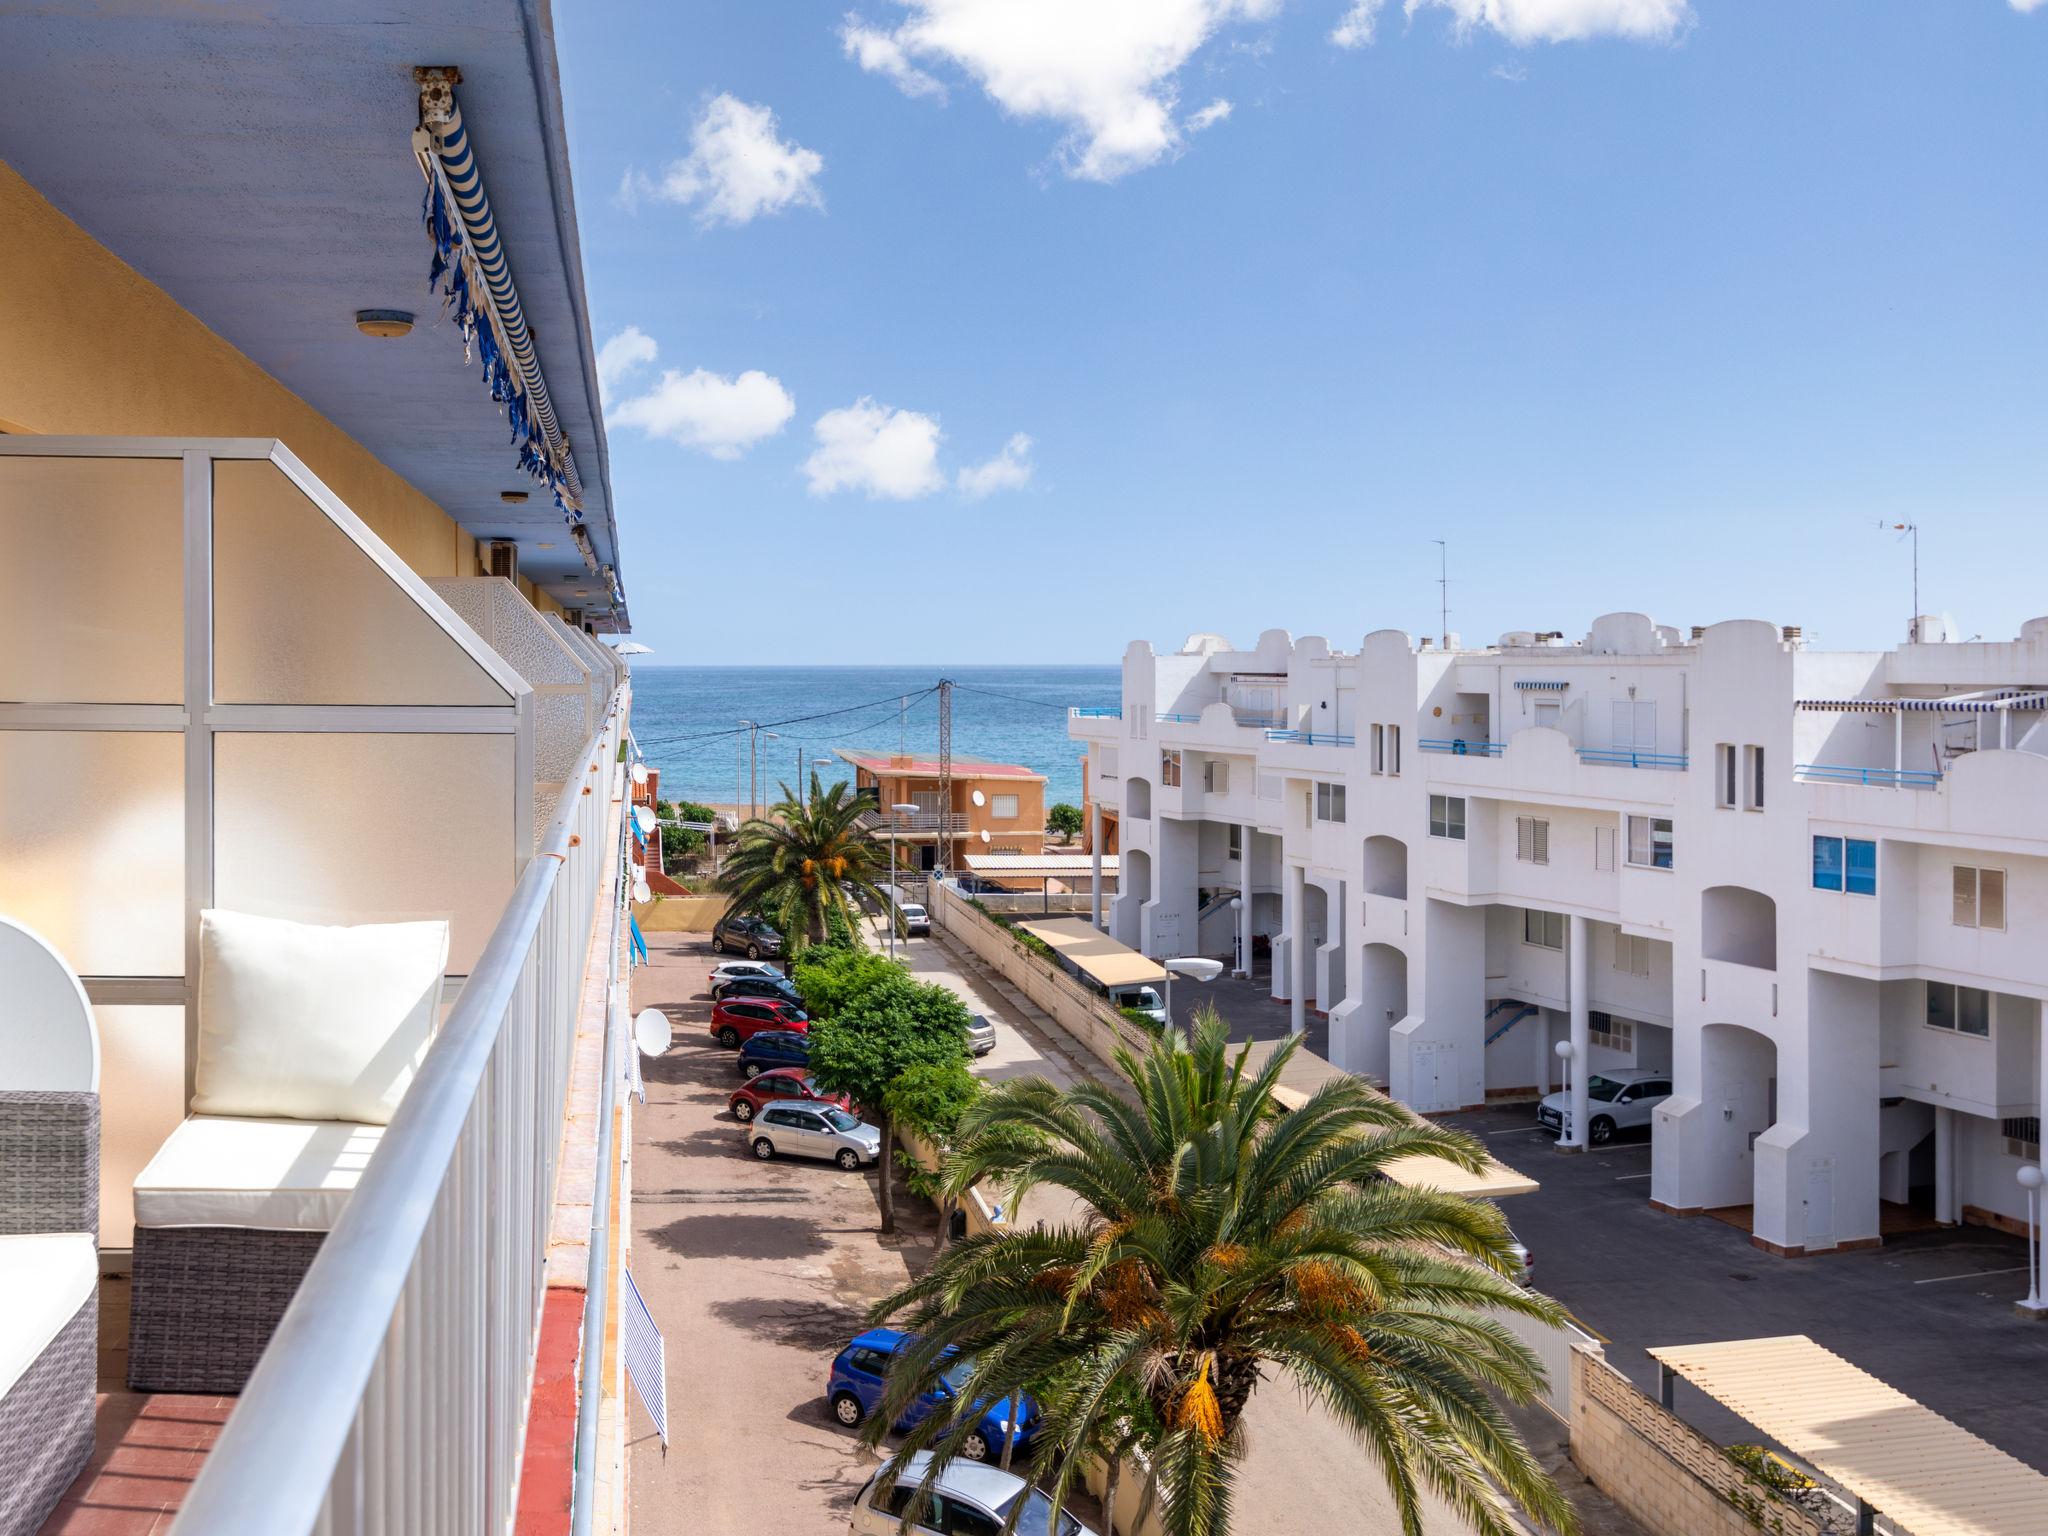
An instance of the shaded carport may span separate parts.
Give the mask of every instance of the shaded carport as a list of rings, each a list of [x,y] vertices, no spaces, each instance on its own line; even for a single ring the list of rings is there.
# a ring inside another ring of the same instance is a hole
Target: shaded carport
[[[2037,1536],[2048,1527],[2048,1478],[1803,1335],[1650,1348],[1648,1354],[1659,1362],[1665,1407],[1670,1407],[1673,1383],[1680,1376],[1799,1457],[1858,1501],[1858,1532],[1872,1532],[1877,1512],[1917,1536]]]

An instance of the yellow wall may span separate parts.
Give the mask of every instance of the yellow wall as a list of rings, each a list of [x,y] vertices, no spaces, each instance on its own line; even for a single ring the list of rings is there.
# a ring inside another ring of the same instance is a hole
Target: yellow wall
[[[431,577],[477,574],[475,542],[441,508],[59,212],[12,169],[0,162],[0,430],[43,434],[258,437],[280,439],[420,575]]]

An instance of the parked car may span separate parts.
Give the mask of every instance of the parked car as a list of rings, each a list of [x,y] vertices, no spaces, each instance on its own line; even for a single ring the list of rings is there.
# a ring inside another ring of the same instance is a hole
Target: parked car
[[[715,953],[740,953],[753,960],[782,953],[783,937],[761,917],[729,914],[717,920],[712,931],[712,947]]]
[[[878,1162],[881,1151],[880,1129],[833,1105],[779,1099],[766,1105],[741,1132],[757,1159],[770,1160],[779,1155],[809,1157],[832,1161],[849,1171]]]
[[[926,908],[922,904],[912,901],[898,902],[906,933],[911,936],[927,936],[931,930],[929,915]]]
[[[995,1024],[983,1015],[973,1015],[966,1031],[972,1054],[977,1057],[984,1055],[993,1050],[997,1040]]]
[[[1012,1508],[1023,1500],[1014,1529],[1017,1536],[1095,1536],[1091,1531],[1063,1509],[1055,1529],[1050,1497],[1020,1477],[980,1463],[955,1461],[937,1475],[928,1511],[912,1529],[921,1533],[955,1533],[959,1536],[981,1536],[1002,1530]],[[911,1457],[896,1484],[886,1494],[878,1493],[879,1470],[857,1495],[850,1531],[851,1536],[894,1536],[929,1466],[930,1452],[919,1452]]]
[[[837,1422],[851,1429],[861,1423],[880,1405],[892,1356],[916,1343],[915,1335],[881,1327],[860,1334],[835,1357],[828,1378],[826,1395],[829,1411]],[[978,1461],[999,1460],[1005,1439],[1011,1430],[1013,1398],[994,1404],[975,1403],[981,1420],[962,1443],[962,1453]],[[909,1429],[936,1410],[947,1408],[964,1388],[972,1368],[972,1359],[958,1358],[951,1363],[934,1388],[915,1399],[893,1427],[899,1431]],[[1016,1421],[1017,1453],[1026,1453],[1041,1416],[1037,1403],[1026,1395]]]
[[[745,977],[780,978],[784,973],[774,965],[765,961],[754,961],[741,959],[722,962],[712,970],[707,979],[707,984],[713,991],[726,982]]]
[[[1631,1068],[1591,1074],[1587,1081],[1588,1105],[1588,1143],[1601,1146],[1610,1141],[1618,1130],[1650,1126],[1655,1106],[1671,1095],[1672,1084],[1669,1070]],[[1543,1098],[1538,1109],[1539,1124],[1563,1137],[1570,1112],[1570,1094],[1560,1091]]]
[[[729,1097],[729,1108],[735,1118],[744,1123],[751,1121],[767,1103],[782,1100],[823,1103],[851,1112],[853,1108],[850,1098],[843,1094],[829,1094],[818,1088],[813,1078],[803,1068],[782,1067],[758,1073]]]
[[[1136,984],[1115,987],[1108,991],[1111,1004],[1121,1010],[1130,1010],[1143,1014],[1157,1024],[1164,1025],[1167,1021],[1165,1005],[1159,991],[1150,985]]]
[[[729,1048],[737,1047],[759,1032],[772,1030],[801,1032],[808,1028],[808,1016],[801,1008],[774,999],[744,998],[715,1003],[709,1022],[709,1032],[721,1044]]]
[[[1527,1288],[1533,1285],[1533,1253],[1510,1228],[1508,1233],[1510,1257],[1515,1267],[1509,1276]]]
[[[784,1067],[802,1067],[808,1065],[809,1049],[807,1035],[794,1030],[771,1030],[754,1035],[741,1046],[737,1063],[740,1074],[750,1080],[763,1072]]]
[[[712,988],[714,998],[724,1000],[743,998],[779,999],[801,1006],[801,997],[793,983],[785,977],[738,977],[716,985]]]

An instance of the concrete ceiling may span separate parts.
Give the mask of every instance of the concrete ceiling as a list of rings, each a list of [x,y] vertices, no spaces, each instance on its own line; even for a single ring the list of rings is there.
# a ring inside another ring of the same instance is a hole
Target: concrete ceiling
[[[457,91],[552,398],[584,485],[584,517],[598,558],[621,573],[548,0],[189,0],[177,6],[116,2],[11,12],[0,25],[0,154],[67,215],[483,538],[518,540],[522,572],[570,607],[579,589],[601,594],[546,492],[520,470],[506,423],[425,283],[432,251],[420,218],[423,182],[410,146],[418,114],[414,65],[457,65],[463,76]],[[371,307],[412,311],[420,323],[402,340],[367,339],[353,327],[354,312]],[[525,505],[503,503],[502,491],[529,491]]]

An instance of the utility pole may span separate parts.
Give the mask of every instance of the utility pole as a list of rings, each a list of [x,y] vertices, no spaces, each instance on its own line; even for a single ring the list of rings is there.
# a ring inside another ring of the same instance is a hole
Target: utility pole
[[[748,721],[749,733],[749,781],[748,785],[749,805],[749,819],[758,819],[758,723]]]
[[[1432,540],[1438,546],[1440,553],[1440,629],[1439,646],[1447,650],[1449,645],[1447,590],[1447,549],[1446,540]]]
[[[739,733],[735,732],[735,789],[734,812],[736,820],[740,819],[740,810],[746,798],[743,792],[743,766],[744,746]],[[743,727],[748,723],[742,720],[738,724]]]
[[[804,750],[800,743],[797,748],[798,783],[797,792],[799,801],[807,806],[809,802],[804,775]]]
[[[938,836],[936,840],[935,876],[943,875],[949,866],[951,851],[952,777],[952,714],[953,682],[942,678],[938,684],[939,698],[939,723],[938,742],[940,794]]]
[[[1902,537],[1910,536],[1912,543],[1912,612],[1909,624],[1908,640],[1916,642],[1921,638],[1918,627],[1921,611],[1918,595],[1918,530],[1916,522],[1902,522],[1891,525],[1892,529],[1901,533]]]

